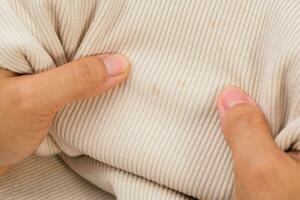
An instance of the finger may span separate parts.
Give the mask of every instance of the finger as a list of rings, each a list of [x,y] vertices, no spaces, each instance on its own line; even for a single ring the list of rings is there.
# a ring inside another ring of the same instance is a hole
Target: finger
[[[5,69],[1,69],[0,67],[0,80],[10,77],[17,75],[13,72]]]
[[[0,177],[7,173],[10,169],[12,167],[8,166],[0,166]]]
[[[56,111],[66,104],[78,99],[84,98],[97,95],[115,86],[125,79],[128,76],[130,65],[128,61],[124,56],[117,54],[111,55],[91,56],[71,62],[59,67],[38,74],[16,77],[15,84],[19,85],[21,89],[22,98],[26,97],[22,104],[28,104],[38,107]]]
[[[300,151],[291,151],[287,153],[289,154],[287,155],[290,155],[295,161],[300,162]]]
[[[269,157],[275,155],[279,150],[276,145],[272,137],[270,128],[266,119],[263,113],[256,103],[240,89],[235,87],[229,87],[222,92],[219,96],[218,101],[218,108],[220,112],[221,120],[221,124],[223,131],[224,136],[230,147],[232,151],[233,155],[233,159],[245,162],[252,162],[260,158],[265,160]]]

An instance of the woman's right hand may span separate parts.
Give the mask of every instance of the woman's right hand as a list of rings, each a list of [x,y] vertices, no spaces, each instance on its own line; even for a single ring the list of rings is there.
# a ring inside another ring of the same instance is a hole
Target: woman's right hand
[[[232,155],[233,161],[235,182],[234,199],[238,200],[300,200],[300,152],[296,151],[291,151],[287,153],[280,150],[273,139],[271,130],[267,120],[263,112],[257,104],[243,91],[239,88],[233,87],[227,87],[220,95],[218,101],[218,106],[221,118],[221,125],[225,139],[232,151]]]
[[[38,74],[18,76],[10,71],[0,69],[0,143],[0,175],[5,173],[10,167],[15,165],[27,157],[34,153],[46,136],[56,113],[64,106],[73,101],[80,99],[98,95],[115,86],[128,77],[130,66],[129,62],[124,56],[116,54],[105,54],[103,55],[93,56],[82,58],[64,65]]]

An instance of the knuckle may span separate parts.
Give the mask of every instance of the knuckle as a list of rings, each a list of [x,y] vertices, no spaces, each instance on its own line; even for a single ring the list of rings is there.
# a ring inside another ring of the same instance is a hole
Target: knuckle
[[[261,160],[263,161],[255,161],[251,163],[249,167],[250,167],[250,172],[253,174],[264,174],[269,171],[272,170],[272,166],[271,163],[265,160]]]
[[[276,169],[276,161],[275,161],[271,159],[266,159],[262,160],[259,160],[251,162],[249,165],[248,173],[253,179],[264,183],[272,181],[272,178],[277,174]]]
[[[21,79],[12,79],[6,82],[3,86],[1,91],[3,91],[6,97],[6,103],[7,107],[10,111],[14,111],[15,113],[25,117],[29,117],[30,115],[30,118],[36,115],[43,115],[48,111],[44,109],[43,110],[43,106],[41,102],[37,98],[40,94],[36,89],[34,82],[34,81],[35,80],[19,78]]]
[[[30,119],[33,124],[40,124],[45,121],[51,119],[53,116],[51,112],[50,114],[48,109],[44,109],[44,104],[37,100],[37,95],[40,95],[38,91],[36,91],[34,87],[34,83],[27,79],[26,81],[20,80],[14,81],[13,79],[7,83],[4,87],[5,93],[7,97],[6,103],[8,111],[13,111],[15,115],[27,118],[25,119]]]
[[[36,106],[33,100],[36,96],[35,92],[33,87],[30,87],[30,84],[12,84],[12,86],[9,91],[9,94],[7,95],[11,96],[10,100],[16,107],[19,110],[23,112],[30,113],[35,110]]]
[[[71,65],[72,70],[71,70],[78,83],[80,87],[84,87],[90,89],[92,89],[98,86],[103,80],[105,76],[105,71],[103,65],[99,59],[92,57],[86,57],[88,58],[83,58],[76,61]]]
[[[24,78],[17,78],[8,80],[3,84],[0,85],[0,93],[4,94],[5,98],[0,99],[0,106],[5,108],[17,115],[29,118],[33,121],[38,122],[36,121],[42,120],[38,117],[44,117],[43,118],[50,116],[48,106],[45,110],[45,103],[39,100],[38,95],[41,95],[39,91],[36,89],[35,84],[33,79]]]

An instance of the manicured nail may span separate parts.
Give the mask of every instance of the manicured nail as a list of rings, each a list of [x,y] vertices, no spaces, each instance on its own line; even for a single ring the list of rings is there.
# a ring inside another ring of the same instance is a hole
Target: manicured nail
[[[239,104],[247,103],[251,102],[249,101],[249,97],[241,90],[237,88],[230,88],[223,91],[223,92],[221,96],[222,100],[222,103],[225,110],[227,110],[232,107]]]
[[[123,56],[119,54],[105,54],[100,56],[105,65],[107,72],[108,76],[114,76],[119,75],[125,72],[129,66],[129,62],[126,57]]]

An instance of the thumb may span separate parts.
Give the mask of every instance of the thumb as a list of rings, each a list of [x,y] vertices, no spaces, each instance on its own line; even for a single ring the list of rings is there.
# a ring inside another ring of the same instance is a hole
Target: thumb
[[[234,161],[237,162],[241,160],[245,164],[251,161],[252,162],[258,159],[267,159],[279,150],[273,140],[268,123],[263,113],[256,103],[240,89],[235,87],[229,87],[220,94],[218,100],[218,107],[221,119],[221,125],[225,139],[229,145],[232,151]]]
[[[130,65],[128,60],[123,55],[113,54],[107,55],[100,55],[87,57],[79,59],[61,66],[38,74],[15,77],[14,83],[18,85],[21,94],[22,101],[25,106],[33,106],[38,109],[44,109],[56,112],[63,106],[75,100],[97,95],[111,88],[121,82],[128,76]]]

